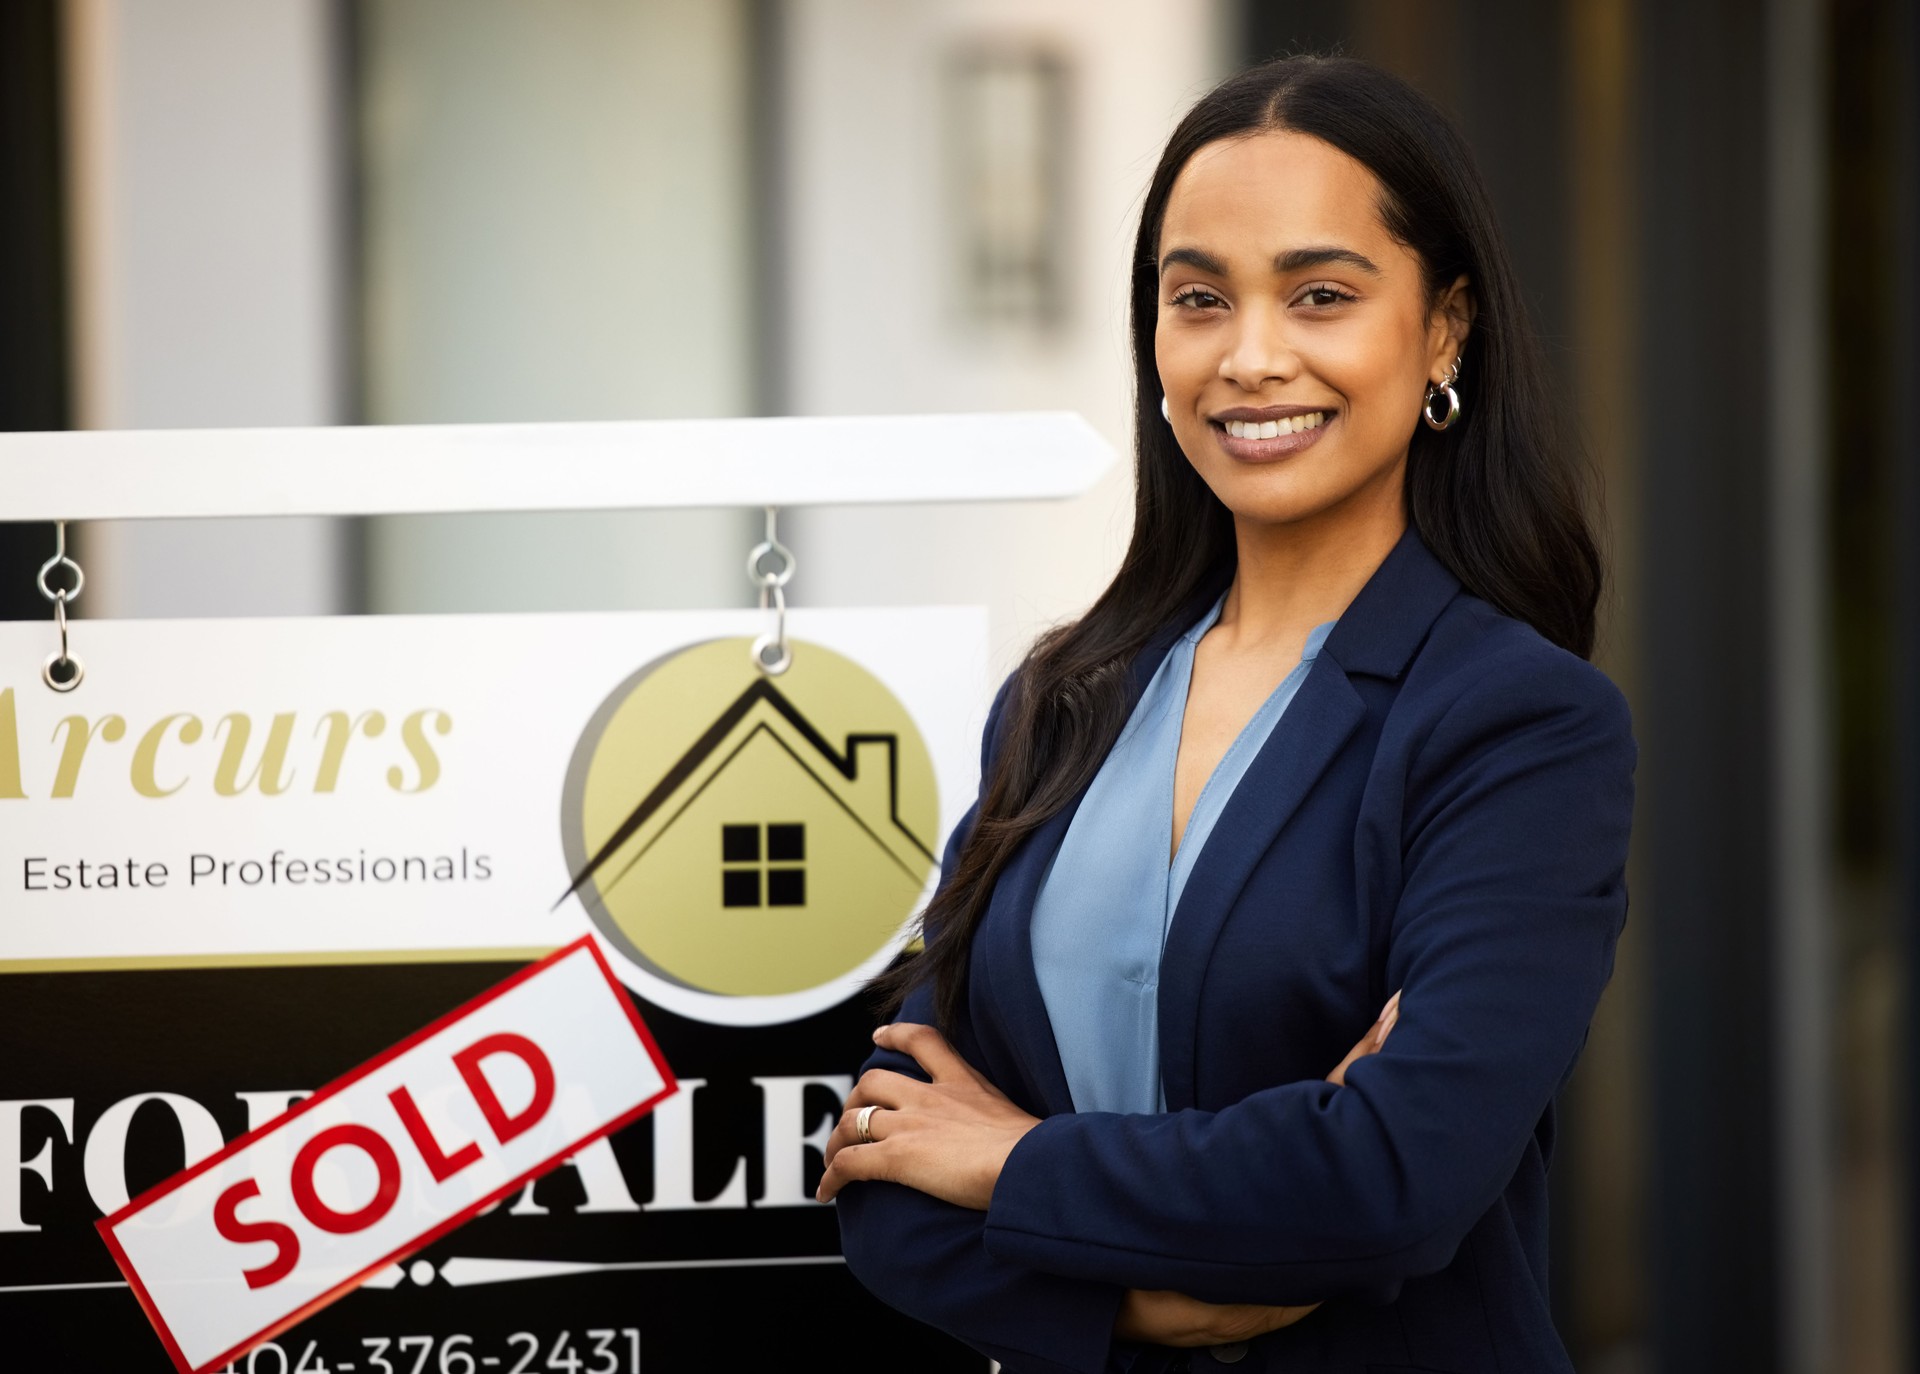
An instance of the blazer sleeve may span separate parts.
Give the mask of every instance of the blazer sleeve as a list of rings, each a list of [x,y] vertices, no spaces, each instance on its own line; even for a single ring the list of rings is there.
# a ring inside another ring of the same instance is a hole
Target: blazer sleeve
[[[1625,872],[1637,755],[1626,701],[1605,674],[1569,653],[1504,654],[1445,710],[1409,764],[1403,804],[1403,888],[1390,920],[1386,987],[1403,991],[1397,1028],[1382,1049],[1349,1067],[1344,1088],[1319,1080],[1272,1086],[1219,1111],[1187,1110],[1157,1115],[1065,1114],[1046,1118],[1014,1147],[986,1212],[986,1249],[999,1260],[1091,1281],[1183,1291],[1204,1300],[1297,1303],[1393,1290],[1400,1280],[1446,1268],[1467,1233],[1507,1188],[1532,1134],[1582,1049],[1626,916]]]
[[[856,1279],[889,1305],[947,1333],[1007,1366],[1041,1374],[1102,1374],[1127,1370],[1138,1347],[1112,1334],[1125,1290],[1111,1283],[1044,1273],[989,1253],[983,1241],[986,1216],[891,1182],[865,1181],[847,1184],[836,1199],[843,1254]],[[957,857],[979,811],[977,798],[955,827],[943,853],[942,876],[955,872]],[[931,991],[923,986],[909,996],[897,1020],[936,1025]],[[995,696],[983,735],[982,780],[986,777],[1011,676]],[[877,1049],[861,1069],[885,1068],[927,1079],[915,1061],[896,1052]],[[963,1027],[949,1027],[951,1041],[963,1043]]]

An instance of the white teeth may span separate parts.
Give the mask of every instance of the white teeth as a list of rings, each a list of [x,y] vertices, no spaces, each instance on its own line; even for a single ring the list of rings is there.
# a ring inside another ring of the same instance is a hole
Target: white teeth
[[[1255,422],[1232,420],[1224,422],[1225,431],[1232,437],[1246,439],[1274,438],[1318,427],[1326,422],[1328,412],[1313,412],[1307,414],[1285,418],[1275,421]]]

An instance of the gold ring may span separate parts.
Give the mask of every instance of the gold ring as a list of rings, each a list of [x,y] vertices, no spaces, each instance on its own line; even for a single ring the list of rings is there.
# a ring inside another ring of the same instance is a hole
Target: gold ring
[[[860,1144],[873,1144],[875,1140],[870,1131],[870,1122],[873,1112],[877,1109],[876,1105],[869,1105],[862,1108],[856,1116],[856,1132]]]

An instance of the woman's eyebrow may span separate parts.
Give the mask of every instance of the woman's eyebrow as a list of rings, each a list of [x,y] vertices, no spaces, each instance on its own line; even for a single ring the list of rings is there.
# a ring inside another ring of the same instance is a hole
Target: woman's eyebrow
[[[1382,275],[1381,269],[1369,258],[1355,250],[1334,246],[1313,246],[1287,250],[1276,256],[1273,262],[1274,271],[1282,275],[1332,263],[1343,263],[1377,277]],[[1202,272],[1218,276],[1228,276],[1226,267],[1219,259],[1201,249],[1190,247],[1178,247],[1167,252],[1159,264],[1159,271],[1162,276],[1174,265],[1185,265]]]
[[[1382,275],[1381,270],[1372,260],[1354,250],[1331,246],[1293,248],[1276,256],[1273,266],[1277,273],[1284,274],[1332,263],[1344,263],[1377,277]]]
[[[1174,265],[1183,264],[1205,273],[1223,277],[1229,274],[1220,260],[1198,248],[1180,247],[1166,252],[1159,265],[1159,272],[1162,276]]]

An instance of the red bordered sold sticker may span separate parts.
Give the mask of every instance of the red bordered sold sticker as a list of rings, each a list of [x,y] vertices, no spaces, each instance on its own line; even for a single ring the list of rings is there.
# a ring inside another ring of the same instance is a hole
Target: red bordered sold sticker
[[[675,1081],[642,1021],[589,936],[539,961],[322,1089],[286,1113],[135,1199],[97,1226],[182,1374],[212,1370],[325,1306],[392,1262],[445,1234],[591,1142],[641,1117],[676,1090]]]

